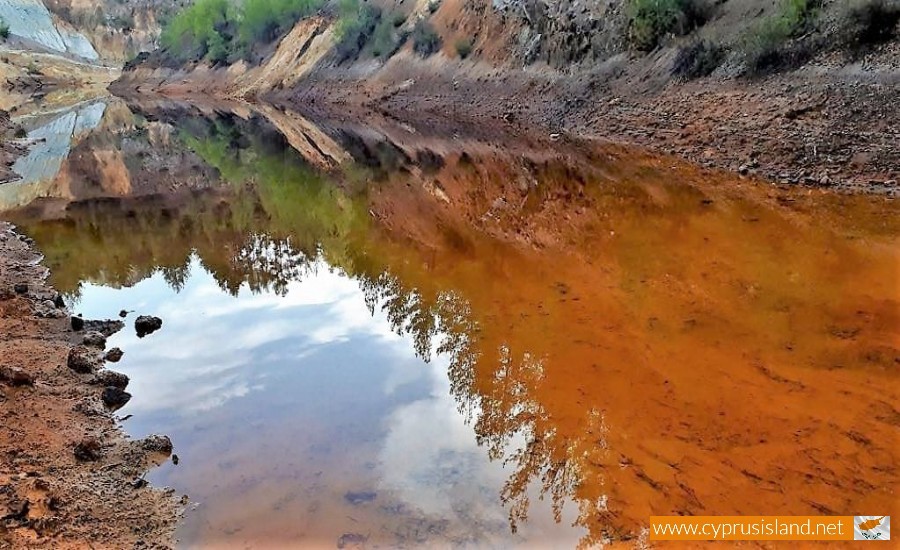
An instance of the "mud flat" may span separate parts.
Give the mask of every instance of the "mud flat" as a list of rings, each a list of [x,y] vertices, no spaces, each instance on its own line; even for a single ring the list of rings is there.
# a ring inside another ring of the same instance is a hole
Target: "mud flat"
[[[103,369],[105,337],[122,328],[120,321],[85,322],[81,330],[73,330],[70,314],[58,293],[45,282],[48,272],[28,239],[17,234],[11,225],[0,221],[0,418],[0,548],[71,548],[89,546],[93,548],[169,548],[180,505],[171,492],[149,487],[142,477],[148,468],[167,459],[172,449],[167,437],[151,436],[142,440],[127,440],[113,411],[104,405],[102,395],[122,394],[108,388],[127,384],[127,377]],[[84,357],[83,363],[71,358]]]

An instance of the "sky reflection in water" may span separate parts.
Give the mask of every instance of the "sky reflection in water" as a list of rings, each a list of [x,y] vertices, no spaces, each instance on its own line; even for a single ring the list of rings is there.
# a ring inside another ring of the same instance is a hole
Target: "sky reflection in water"
[[[359,534],[387,544],[506,546],[518,542],[577,540],[569,517],[557,526],[546,509],[512,536],[498,496],[508,475],[501,462],[490,462],[450,394],[446,358],[438,355],[430,364],[417,357],[411,340],[397,335],[379,309],[372,315],[356,282],[318,260],[301,280],[291,282],[284,297],[271,292],[253,293],[244,285],[235,296],[224,292],[195,256],[183,288],[177,293],[160,273],[122,290],[85,283],[78,306],[87,317],[111,317],[121,309],[147,313],[164,318],[163,330],[141,340],[130,326],[109,341],[127,351],[118,368],[131,375],[133,399],[119,414],[134,414],[125,427],[134,437],[159,432],[171,435],[181,463],[166,465],[151,474],[151,482],[187,493],[201,506],[191,512],[180,534],[185,543],[274,545],[310,543],[333,547],[342,536]]]

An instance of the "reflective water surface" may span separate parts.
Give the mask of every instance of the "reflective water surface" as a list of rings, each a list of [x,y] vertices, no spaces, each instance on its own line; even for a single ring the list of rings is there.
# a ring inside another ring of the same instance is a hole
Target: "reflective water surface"
[[[847,514],[895,507],[900,345],[900,227],[892,200],[780,189],[736,180],[612,146],[449,137],[388,121],[314,122],[294,113],[245,106],[133,105],[106,99],[94,125],[68,137],[68,151],[30,169],[14,192],[0,187],[0,204],[44,252],[56,286],[88,317],[113,317],[121,310],[163,317],[163,330],[143,339],[127,329],[110,340],[126,352],[118,366],[132,378],[124,428],[130,434],[169,433],[179,460],[153,471],[150,480],[191,497],[179,537],[185,547],[568,547],[639,542],[652,514]]]

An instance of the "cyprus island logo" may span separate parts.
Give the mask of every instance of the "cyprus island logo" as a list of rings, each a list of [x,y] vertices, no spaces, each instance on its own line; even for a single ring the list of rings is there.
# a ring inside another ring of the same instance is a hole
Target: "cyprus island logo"
[[[890,516],[854,516],[854,540],[890,540]]]

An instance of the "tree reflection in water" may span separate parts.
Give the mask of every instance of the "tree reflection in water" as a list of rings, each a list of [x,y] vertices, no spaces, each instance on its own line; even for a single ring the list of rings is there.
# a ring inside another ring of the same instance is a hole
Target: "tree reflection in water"
[[[493,331],[489,340],[469,302],[456,288],[422,290],[412,281],[394,274],[391,261],[422,265],[420,250],[392,246],[390,254],[382,254],[386,245],[371,227],[364,201],[340,190],[330,180],[285,151],[285,144],[275,148],[271,135],[239,126],[245,122],[220,120],[210,125],[194,118],[181,132],[173,132],[221,178],[209,191],[177,197],[171,202],[137,201],[89,201],[69,209],[65,220],[23,223],[45,252],[56,286],[76,298],[84,281],[113,286],[130,285],[159,272],[172,289],[180,293],[190,276],[191,260],[195,255],[223,291],[235,296],[241,289],[285,295],[290,285],[325,265],[357,280],[370,312],[383,311],[395,333],[411,338],[417,356],[428,362],[437,354],[448,358],[450,392],[490,458],[513,468],[498,498],[508,507],[511,531],[527,520],[535,485],[541,499],[549,498],[556,521],[561,521],[564,503],[575,498],[579,506],[577,524],[592,533],[581,542],[586,545],[607,540],[611,533],[596,527],[606,512],[604,495],[584,492],[583,481],[596,492],[603,487],[603,466],[609,462],[603,412],[588,408],[578,438],[557,431],[552,417],[535,397],[544,383],[545,359],[525,349],[513,349]],[[429,278],[425,270],[414,277]]]

